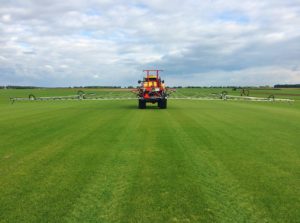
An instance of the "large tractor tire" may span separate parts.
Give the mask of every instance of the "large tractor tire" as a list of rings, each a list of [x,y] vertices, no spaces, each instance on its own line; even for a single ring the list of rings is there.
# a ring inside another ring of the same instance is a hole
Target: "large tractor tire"
[[[162,109],[166,109],[167,107],[167,99],[161,99],[158,103],[158,107]]]
[[[139,109],[145,109],[146,107],[146,101],[144,100],[139,99],[139,107],[138,105]]]

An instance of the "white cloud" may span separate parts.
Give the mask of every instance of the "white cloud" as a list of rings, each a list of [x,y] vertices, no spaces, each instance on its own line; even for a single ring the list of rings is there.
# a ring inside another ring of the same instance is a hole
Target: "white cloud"
[[[11,20],[11,18],[10,14],[6,14],[2,15],[2,21],[5,22],[10,22]]]
[[[81,0],[65,1],[39,1],[3,0],[0,9],[0,84],[17,84],[26,83],[33,85],[53,86],[76,85],[134,85],[141,75],[141,70],[145,68],[160,68],[165,70],[166,79],[170,84],[187,85],[233,85],[258,85],[294,82],[299,82],[300,52],[300,4],[298,0],[239,1],[233,0],[196,1],[190,0],[183,2],[178,0],[130,1],[85,1]]]

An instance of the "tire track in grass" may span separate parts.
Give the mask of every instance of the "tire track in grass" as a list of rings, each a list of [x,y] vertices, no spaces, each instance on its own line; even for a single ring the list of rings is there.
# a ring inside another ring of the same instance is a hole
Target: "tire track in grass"
[[[136,131],[141,133],[137,135],[136,144],[140,142],[140,148],[142,152],[134,174],[131,180],[132,183],[126,192],[126,197],[120,205],[122,214],[121,222],[197,222],[205,220],[213,221],[214,217],[211,212],[207,211],[207,205],[199,186],[190,180],[194,175],[190,161],[186,156],[184,151],[177,143],[178,138],[174,133],[170,123],[176,121],[166,114],[169,112],[160,110],[156,111],[144,111],[143,121]]]
[[[98,204],[98,199],[94,195],[96,194],[91,194],[92,190],[88,190],[89,194],[84,193],[87,189],[95,186],[93,183],[95,179],[101,180],[101,184],[106,179],[111,177],[106,175],[109,170],[111,162],[114,162],[117,151],[113,148],[105,148],[105,146],[109,146],[114,140],[119,131],[124,126],[118,125],[111,125],[109,124],[115,121],[115,115],[113,119],[108,119],[101,128],[97,128],[90,132],[90,134],[80,139],[72,149],[73,153],[68,155],[69,159],[75,159],[82,164],[82,157],[85,157],[86,163],[82,166],[72,166],[80,172],[80,178],[73,183],[77,184],[80,183],[79,189],[75,187],[77,196],[74,196],[72,200],[72,204],[67,207],[69,208],[62,211],[58,209],[56,211],[61,213],[59,218],[56,219],[63,222],[68,221],[68,217],[78,206],[78,200],[83,197],[86,202],[80,202],[79,208],[85,216],[89,211],[91,215],[86,216],[77,222],[87,221],[90,218],[94,220],[89,208],[95,208]],[[50,199],[52,203],[60,199],[61,193],[61,189],[55,193],[55,196]],[[115,113],[113,114],[120,117],[122,116],[126,119],[120,111],[119,114]],[[111,192],[109,187],[104,196]],[[97,137],[100,131],[103,135]],[[101,143],[101,141],[103,146],[98,147]],[[63,166],[60,161],[59,166]],[[104,130],[108,133],[103,134]],[[97,190],[92,192],[98,192]],[[96,210],[98,215],[98,210]]]
[[[185,149],[186,155],[190,157],[190,162],[194,164],[194,171],[198,172],[198,176],[197,180],[200,188],[205,192],[206,201],[218,222],[269,222],[268,216],[266,212],[256,206],[253,197],[239,185],[238,181],[226,167],[219,158],[215,156],[211,150],[211,147],[217,145],[222,147],[222,142],[212,144],[213,141],[216,134],[212,133],[210,129],[204,127],[203,124],[210,125],[209,121],[204,121],[203,116],[200,121],[190,117],[193,113],[180,112],[179,114],[169,114],[178,122],[173,122],[171,123],[175,131],[175,133],[181,140],[177,141],[179,146]]]
[[[131,147],[131,141],[134,137],[133,133],[136,128],[141,122],[141,117],[135,112],[133,116],[131,112],[118,121],[119,131],[112,136],[115,138],[115,144],[109,145],[110,157],[104,163],[105,167],[97,171],[76,202],[70,213],[66,216],[65,221],[68,222],[122,222],[123,220],[119,218],[118,206],[123,201],[126,188],[131,184],[130,179],[135,167],[136,160],[140,155],[140,151]]]

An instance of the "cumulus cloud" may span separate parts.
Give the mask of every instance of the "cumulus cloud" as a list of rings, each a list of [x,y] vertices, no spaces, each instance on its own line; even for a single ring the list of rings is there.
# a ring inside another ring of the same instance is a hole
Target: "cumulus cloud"
[[[134,85],[141,76],[142,69],[165,69],[164,75],[169,85],[260,85],[282,83],[298,83],[300,75],[300,31],[298,27],[300,23],[300,0],[268,0],[264,1],[252,0],[239,1],[229,0],[193,1],[165,0],[141,1],[133,0],[127,1],[89,0],[57,1],[59,0],[40,1],[2,0],[0,8],[0,84],[22,84],[48,86],[94,85]]]

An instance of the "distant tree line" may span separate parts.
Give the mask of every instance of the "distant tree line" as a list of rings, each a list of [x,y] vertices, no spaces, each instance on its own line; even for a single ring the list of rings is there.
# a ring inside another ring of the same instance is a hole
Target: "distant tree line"
[[[276,84],[278,85],[274,85],[274,88],[300,88],[300,84]]]
[[[0,86],[0,89],[40,89],[44,87],[29,86],[17,86],[10,85],[6,86]]]
[[[252,87],[254,86],[174,86],[171,88],[201,88],[205,89],[210,88],[228,88],[237,89],[252,88],[261,88],[261,87],[265,88],[269,86]]]
[[[85,88],[89,89],[90,88],[95,88],[93,89],[98,88],[123,88],[120,86],[75,86],[71,88]]]
[[[0,86],[0,89],[41,89],[58,88],[76,88],[74,89],[81,88],[88,88],[86,89],[91,88],[123,88],[120,86],[82,86],[66,87],[45,87],[29,86],[19,86],[10,85],[6,86]]]

